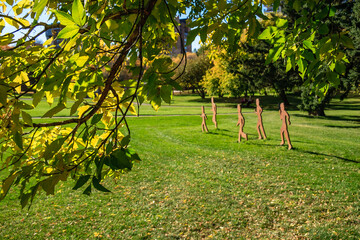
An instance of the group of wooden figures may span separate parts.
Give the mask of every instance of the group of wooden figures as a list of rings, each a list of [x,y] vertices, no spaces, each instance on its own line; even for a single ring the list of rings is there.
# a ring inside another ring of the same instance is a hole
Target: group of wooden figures
[[[286,139],[288,144],[288,150],[292,149],[292,145],[290,139],[288,129],[288,125],[291,124],[289,115],[285,109],[284,103],[281,103],[279,112],[280,114],[280,118],[282,121],[281,132],[281,141],[280,145],[285,145],[284,135]],[[256,99],[256,107],[255,112],[258,116],[257,129],[259,139],[266,139],[266,136],[262,120],[262,113],[263,111],[260,105],[259,99]],[[237,105],[238,113],[238,121],[236,126],[239,126],[238,142],[240,142],[242,137],[248,140],[247,134],[243,132],[244,124],[245,126],[245,121],[244,117],[242,113],[242,109],[240,104]],[[216,117],[217,113],[217,107],[214,101],[213,96],[211,99],[212,107],[211,109],[213,113],[212,121],[215,125],[215,128],[218,128]],[[202,131],[209,132],[206,124],[207,115],[206,117],[204,105],[202,108],[202,115],[201,113],[202,121]]]

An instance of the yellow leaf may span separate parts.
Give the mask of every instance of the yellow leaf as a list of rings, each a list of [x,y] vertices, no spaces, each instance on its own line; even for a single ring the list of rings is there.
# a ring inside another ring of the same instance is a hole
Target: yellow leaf
[[[97,143],[99,139],[97,136],[94,136],[94,138],[92,138],[90,143],[92,147],[96,148],[97,144]]]
[[[78,114],[79,118],[81,118],[83,114],[87,109],[88,111],[89,106],[82,106],[78,108]]]
[[[7,23],[12,26],[18,29],[19,28],[19,24],[17,22],[10,18],[6,17],[4,18]]]
[[[103,122],[105,126],[108,126],[113,116],[109,111],[106,111],[106,113],[105,111],[101,121]]]
[[[53,39],[53,37],[50,38],[43,43],[43,46],[50,45],[52,43]]]
[[[16,91],[19,95],[21,92],[21,85],[19,85],[19,86],[15,88]]]
[[[20,23],[26,27],[27,27],[31,24],[25,19],[19,18],[15,18],[16,20],[20,22]]]
[[[53,103],[54,99],[52,93],[48,91],[45,92],[45,93],[47,101],[50,105]]]
[[[20,74],[20,76],[22,80],[22,82],[28,82],[29,80],[28,76],[26,72],[22,71]]]
[[[68,41],[64,48],[64,51],[68,51],[73,47],[76,42],[77,38],[78,39],[80,35],[79,33],[77,34],[72,38]]]
[[[13,81],[14,83],[21,84],[22,82],[22,80],[21,75],[17,75]]]

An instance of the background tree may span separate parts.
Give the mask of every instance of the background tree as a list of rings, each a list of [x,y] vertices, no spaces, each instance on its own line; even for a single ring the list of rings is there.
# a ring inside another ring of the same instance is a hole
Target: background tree
[[[212,60],[213,66],[207,70],[205,75],[203,77],[201,84],[206,90],[209,95],[216,95],[221,98],[224,94],[228,94],[237,95],[237,91],[239,90],[238,86],[234,85],[234,76],[226,70],[225,62],[221,57],[217,56],[216,58]]]
[[[299,106],[300,109],[306,111],[311,115],[325,116],[325,108],[330,102],[332,98],[342,92],[341,99],[347,96],[347,94],[359,84],[358,75],[359,71],[358,64],[359,60],[355,53],[359,51],[359,46],[356,46],[356,30],[359,23],[355,16],[354,5],[357,1],[323,1],[324,9],[314,8],[313,14],[318,23],[318,34],[312,34],[312,39],[323,39],[318,50],[309,42],[304,42],[304,52],[303,69],[307,71],[311,68],[316,68],[316,73],[311,77],[303,75],[308,84],[302,87],[302,102]],[[288,21],[288,31],[292,31],[301,13],[290,7],[286,4],[283,4],[283,11]],[[338,51],[337,56],[328,61],[328,65],[323,65],[319,64],[319,58],[329,54],[329,52],[334,53]],[[312,7],[308,4],[302,9],[309,11]],[[335,44],[339,39],[344,45]],[[349,31],[349,38],[345,35]],[[335,50],[330,48],[335,46]],[[345,52],[347,57],[343,57]]]
[[[180,86],[184,89],[191,89],[194,91],[203,99],[205,98],[206,93],[205,89],[201,83],[203,78],[203,77],[208,69],[212,66],[212,64],[209,58],[204,54],[200,54],[199,56],[195,56],[188,60],[187,65],[185,70],[182,74],[177,80]],[[180,71],[182,71],[181,68]]]

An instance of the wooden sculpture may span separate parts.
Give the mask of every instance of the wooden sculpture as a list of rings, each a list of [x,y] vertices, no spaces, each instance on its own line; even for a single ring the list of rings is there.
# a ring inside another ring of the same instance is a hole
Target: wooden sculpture
[[[257,97],[256,102],[256,110],[255,110],[258,117],[257,129],[259,137],[259,139],[266,139],[266,135],[264,129],[262,119],[262,113],[263,111],[259,104],[259,100]],[[262,136],[261,134],[262,132]]]
[[[238,113],[238,119],[237,126],[239,126],[239,131],[238,142],[242,141],[241,140],[241,137],[246,138],[244,139],[248,140],[247,136],[248,135],[243,132],[243,128],[245,124],[245,120],[242,114],[241,109],[241,105],[239,104],[237,105]]]
[[[207,115],[206,117],[204,106],[202,106],[202,115],[201,113],[202,121],[202,126],[201,124],[202,128],[202,132],[204,132],[204,129],[207,133],[208,131],[208,129],[206,123]]]
[[[212,109],[211,109],[213,113],[212,121],[215,125],[215,128],[219,128],[217,126],[216,114],[217,116],[217,107],[215,103],[214,104],[214,99],[215,98],[211,97]]]
[[[282,119],[281,134],[281,141],[280,145],[284,145],[285,141],[284,140],[284,134],[288,144],[288,150],[292,149],[292,147],[289,135],[287,123],[289,125],[291,125],[290,118],[290,117],[286,110],[285,111],[284,103],[281,103],[280,106],[280,111],[279,109],[280,117],[281,121]]]

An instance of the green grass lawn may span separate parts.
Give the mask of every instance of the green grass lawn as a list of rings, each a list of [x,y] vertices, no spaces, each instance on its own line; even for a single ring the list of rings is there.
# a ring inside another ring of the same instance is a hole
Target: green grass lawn
[[[109,194],[94,192],[89,198],[78,191],[72,191],[73,182],[64,183],[56,188],[56,196],[39,195],[30,210],[21,210],[16,194],[10,194],[0,204],[0,239],[212,239],[270,239],[360,239],[360,98],[351,98],[343,102],[335,101],[326,112],[328,116],[324,118],[308,117],[304,112],[290,111],[292,124],[289,128],[294,150],[288,151],[286,146],[279,146],[281,122],[274,103],[263,114],[265,130],[268,136],[268,140],[257,140],[256,117],[252,109],[243,109],[246,121],[244,132],[249,133],[249,141],[237,142],[237,115],[218,115],[219,129],[215,130],[211,120],[210,109],[207,108],[209,133],[201,133],[200,102],[194,96],[174,97],[174,106],[195,106],[182,109],[182,114],[193,111],[198,116],[165,116],[128,118],[132,132],[132,147],[137,150],[143,161],[135,165],[132,171],[117,180],[109,179],[104,184],[113,191]],[[231,103],[218,103],[219,111],[227,111],[236,113],[236,108],[230,107]],[[169,108],[167,114],[175,114],[177,107]]]

